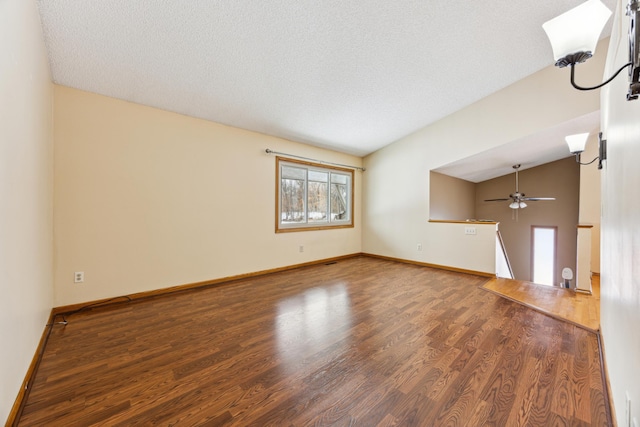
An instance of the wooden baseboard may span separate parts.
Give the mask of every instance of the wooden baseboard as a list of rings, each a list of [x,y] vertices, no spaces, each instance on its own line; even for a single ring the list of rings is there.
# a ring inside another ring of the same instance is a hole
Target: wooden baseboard
[[[615,426],[619,424],[617,424],[614,403],[610,396],[613,396],[609,379],[608,370],[606,360],[606,356],[603,341],[602,334],[602,330],[597,333],[598,342],[598,346],[600,355],[601,365],[601,372],[602,380],[604,385],[603,390],[605,401],[609,403],[607,410],[609,417],[609,425]]]
[[[161,296],[173,293],[226,284],[242,279],[254,277],[321,264],[325,264],[355,257],[362,256],[362,252],[348,255],[340,256],[293,265],[211,280],[170,287],[156,290],[137,293],[64,306],[54,307],[51,311],[50,316],[32,360],[5,425],[10,426],[17,425],[20,416],[43,352],[52,326],[56,317],[77,311],[89,306],[96,307],[104,307],[109,305]]]
[[[361,252],[347,255],[329,258],[298,264],[266,270],[264,270],[216,279],[180,285],[154,290],[141,292],[109,298],[91,301],[58,307],[54,307],[52,311],[53,316],[61,315],[71,313],[89,306],[96,307],[103,307],[112,304],[117,304],[155,297],[207,287],[227,284],[238,280],[306,267],[334,262],[355,257],[362,256]]]
[[[5,426],[16,426],[21,414],[29,392],[43,353],[53,324],[54,315],[52,310],[50,314],[48,322],[44,329],[38,345],[35,352],[18,393],[5,424]]]
[[[470,270],[453,267],[434,264],[410,260],[379,255],[366,253],[362,253],[362,255],[375,258],[398,262],[432,268],[449,271],[462,273],[475,275],[485,277],[494,278],[496,274],[492,273]]]
[[[316,265],[329,263],[360,256],[365,256],[392,261],[450,271],[487,277],[495,277],[495,274],[490,273],[428,263],[360,252],[351,254],[282,267],[248,273],[216,279],[174,286],[155,290],[147,291],[109,298],[62,306],[52,308],[52,317],[73,312],[88,306],[98,306],[103,307],[110,304],[116,304],[154,297],[206,287],[220,285],[243,279],[254,277]]]
[[[87,307],[101,307],[150,298],[207,287],[224,285],[239,280],[316,265],[325,264],[355,257],[364,256],[443,270],[494,278],[495,274],[427,263],[366,253],[361,252],[352,254],[319,260],[282,267],[237,275],[211,280],[174,286],[166,288],[80,303],[56,307],[51,310],[49,321],[45,329],[17,397],[13,406],[6,424],[8,426],[16,424],[20,417],[21,412],[29,392],[30,386],[40,361],[40,357],[46,344],[50,330],[57,316],[72,313]]]

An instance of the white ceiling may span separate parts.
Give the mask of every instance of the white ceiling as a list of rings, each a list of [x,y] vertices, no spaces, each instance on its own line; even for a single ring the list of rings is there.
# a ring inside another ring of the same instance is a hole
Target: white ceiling
[[[566,143],[565,136],[579,133],[590,132],[589,138],[596,137],[600,128],[600,112],[596,111],[557,126],[478,154],[467,158],[462,159],[435,169],[434,171],[476,183],[513,173],[513,165],[521,164],[520,170],[524,170],[554,161],[572,156]]]
[[[366,155],[553,63],[551,49],[540,24],[583,2],[579,0],[505,0],[456,2],[448,0],[251,0],[167,0],[145,1],[117,0],[37,0],[53,77],[55,83],[313,145],[361,156]],[[616,0],[603,0],[613,11]]]

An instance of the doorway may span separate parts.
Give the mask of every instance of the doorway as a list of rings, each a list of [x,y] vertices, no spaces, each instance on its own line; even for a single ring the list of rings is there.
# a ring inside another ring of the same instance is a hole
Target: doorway
[[[553,286],[555,281],[557,242],[557,226],[532,226],[531,253],[531,270],[532,281],[535,283]]]

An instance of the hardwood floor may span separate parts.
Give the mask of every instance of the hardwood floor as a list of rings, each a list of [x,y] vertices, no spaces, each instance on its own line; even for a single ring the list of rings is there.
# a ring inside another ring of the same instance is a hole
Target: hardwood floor
[[[552,316],[575,324],[596,332],[600,330],[600,277],[595,275],[592,279],[592,295],[577,293],[573,290],[542,285],[524,281],[498,278],[490,280],[484,284],[483,288]]]
[[[603,426],[611,424],[605,399],[596,334],[550,317],[481,289],[486,278],[364,257],[238,281],[221,286],[81,312],[68,317],[69,324],[54,326],[18,426],[158,425],[163,426],[518,426]]]

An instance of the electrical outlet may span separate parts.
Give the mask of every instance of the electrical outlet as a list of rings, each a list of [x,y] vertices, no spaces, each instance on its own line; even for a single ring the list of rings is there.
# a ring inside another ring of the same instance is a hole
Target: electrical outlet
[[[465,227],[465,235],[475,235],[477,234],[476,229],[476,227]]]
[[[417,245],[417,251],[421,251],[423,250],[422,245],[423,244],[419,243]]]
[[[74,275],[74,283],[83,283],[84,281],[84,272],[75,272]]]
[[[302,253],[304,252],[304,247],[305,246],[301,245],[299,247],[299,252]]]

